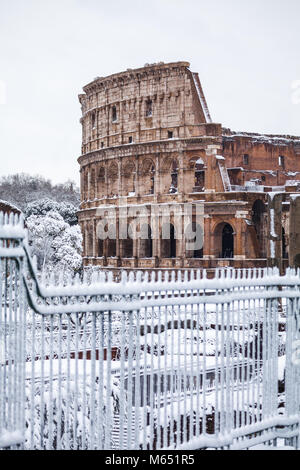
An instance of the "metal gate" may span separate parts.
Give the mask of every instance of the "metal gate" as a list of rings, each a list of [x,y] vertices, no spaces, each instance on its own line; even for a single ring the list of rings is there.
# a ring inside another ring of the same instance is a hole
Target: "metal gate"
[[[114,281],[111,273],[97,272],[71,278],[63,273],[44,276],[40,283],[33,261],[29,255],[23,223],[17,216],[0,217],[1,306],[0,323],[0,447],[35,449],[154,449],[247,448],[259,445],[288,445],[298,448],[299,422],[299,384],[300,342],[299,325],[300,275],[290,269],[285,276],[280,276],[277,270],[218,270],[214,279],[207,279],[205,271],[161,273],[149,277],[147,273],[123,273],[119,282]]]

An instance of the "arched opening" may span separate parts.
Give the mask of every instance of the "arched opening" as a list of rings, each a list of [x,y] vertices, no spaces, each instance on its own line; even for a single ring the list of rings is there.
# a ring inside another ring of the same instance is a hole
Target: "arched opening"
[[[103,167],[102,166],[99,170],[98,174],[98,178],[100,179],[104,179],[105,177],[105,168]]]
[[[140,240],[140,244],[139,257],[142,258],[152,258],[153,256],[153,247],[152,232],[151,228],[149,224],[143,224],[141,228]]]
[[[186,256],[189,258],[203,258],[203,229],[200,224],[198,224],[194,221],[188,225],[185,231],[186,247]]]
[[[176,234],[175,229],[173,224],[165,224],[162,229],[162,239],[161,252],[161,256],[164,258],[175,258],[176,256]]]
[[[125,258],[132,258],[133,256],[133,240],[129,237],[124,240],[122,240],[122,257]]]
[[[288,259],[287,242],[286,238],[285,231],[284,227],[282,227],[282,259]]]
[[[115,257],[116,255],[116,239],[109,238],[108,240],[107,255],[109,257]]]
[[[87,236],[87,256],[92,257],[93,255],[93,236],[92,231],[88,231]]]
[[[116,106],[113,106],[112,109],[112,120],[113,122],[117,121],[117,111]]]
[[[222,231],[222,251],[221,258],[233,258],[234,256],[234,239],[233,234],[234,232],[232,226],[229,224],[225,224]]]
[[[136,177],[135,169],[135,165],[131,162],[130,162],[125,165],[123,173],[124,178],[123,179],[123,185],[124,193],[129,196],[131,196],[135,195],[135,175]]]
[[[300,254],[297,254],[294,258],[294,266],[295,268],[299,268],[300,266]]]
[[[93,169],[91,170],[90,187],[90,198],[92,201],[95,197],[95,184],[96,180],[95,175],[95,169]]]
[[[88,170],[85,170],[83,173],[83,196],[84,200],[88,200],[89,198],[89,175]]]
[[[130,222],[127,226],[127,230],[124,232],[123,236],[126,236],[126,238],[120,239],[120,256],[123,258],[132,258],[133,256],[134,249],[133,238],[134,238],[133,234],[133,230],[131,225]]]
[[[99,257],[103,257],[104,255],[104,246],[103,239],[99,238],[98,241],[98,249],[97,256]]]
[[[253,205],[252,208],[252,222],[255,228],[257,239],[259,245],[260,257],[262,258],[266,257],[266,246],[265,241],[266,237],[264,236],[265,224],[265,219],[266,209],[265,205],[262,200],[256,200]]]
[[[94,111],[91,115],[91,126],[93,130],[96,126],[96,115]]]
[[[146,102],[146,117],[152,117],[152,100],[150,99],[149,98]]]
[[[114,196],[118,194],[118,176],[119,170],[118,166],[116,162],[112,162],[108,170],[108,175],[107,179],[108,185],[108,195],[110,196]]]
[[[203,160],[200,158],[195,162],[194,175],[194,192],[203,192],[205,188],[205,179],[204,164]]]
[[[142,187],[143,185],[144,194],[154,194],[155,190],[155,166],[154,162],[150,159],[146,159],[143,163],[142,170],[142,176],[141,181]]]
[[[105,193],[105,168],[103,167],[101,167],[98,172],[98,178],[97,185],[98,197],[102,197]]]
[[[151,175],[150,182],[151,180],[150,189],[150,194],[154,194],[155,186],[155,169],[154,165],[152,165],[151,170]]]
[[[171,185],[169,191],[169,193],[177,193],[178,189],[178,164],[176,160],[173,160],[171,168]]]

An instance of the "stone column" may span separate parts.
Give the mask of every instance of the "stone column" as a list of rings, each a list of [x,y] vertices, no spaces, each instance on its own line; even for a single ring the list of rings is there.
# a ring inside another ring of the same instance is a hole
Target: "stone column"
[[[118,174],[117,193],[119,197],[123,195],[122,193],[123,189],[123,182],[122,178],[123,178],[122,164],[122,160],[120,157],[117,161],[118,167]]]
[[[181,213],[177,219],[176,228],[176,232],[178,229],[178,234],[179,238],[176,241],[176,258],[179,258],[184,259],[186,256],[186,246],[185,242],[184,223],[184,218],[183,211],[181,211]]]
[[[289,226],[289,265],[296,268],[300,268],[300,195],[294,195],[290,197],[290,203]]]
[[[208,258],[214,257],[214,254],[212,250],[213,235],[212,228],[212,217],[205,213],[204,218],[204,232],[203,253],[203,258],[210,259]]]
[[[90,168],[88,168],[87,177],[87,183],[88,181],[87,190],[87,200],[90,200]]]
[[[217,176],[220,176],[217,161],[217,152],[220,148],[220,146],[218,145],[209,145],[206,150],[206,154],[207,166],[205,177],[205,192],[215,192],[219,189],[217,183]]]
[[[178,194],[182,194],[185,193],[184,178],[184,162],[183,151],[180,151],[177,158],[178,162],[178,189],[177,187]]]
[[[233,234],[234,240],[234,258],[241,259],[245,253],[244,248],[243,250],[244,244],[244,237],[242,225],[243,221],[243,219],[239,218],[235,220],[235,224],[233,225],[234,231],[234,236]]]
[[[154,194],[155,196],[159,196],[161,194],[160,179],[161,175],[160,177],[160,154],[158,153],[156,154],[155,163],[154,188]]]
[[[120,219],[119,221],[120,213],[119,208],[116,208],[116,235],[116,256],[119,260],[121,256],[121,243],[119,235],[119,233]]]
[[[140,190],[140,171],[141,173],[140,164],[140,160],[138,155],[135,155],[135,192],[136,196],[140,196],[141,191]]]
[[[92,221],[93,227],[93,257],[97,257],[98,255],[98,243],[96,227],[96,219],[93,219],[93,223]]]

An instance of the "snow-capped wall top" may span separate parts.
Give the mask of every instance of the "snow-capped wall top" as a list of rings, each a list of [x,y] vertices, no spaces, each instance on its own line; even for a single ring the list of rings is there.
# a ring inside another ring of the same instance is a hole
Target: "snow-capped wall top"
[[[228,141],[232,140],[235,138],[246,138],[250,139],[255,143],[269,143],[275,145],[289,145],[294,144],[300,146],[300,136],[283,135],[263,134],[254,133],[246,132],[241,132],[231,131],[230,129],[222,128],[223,136],[223,140]]]

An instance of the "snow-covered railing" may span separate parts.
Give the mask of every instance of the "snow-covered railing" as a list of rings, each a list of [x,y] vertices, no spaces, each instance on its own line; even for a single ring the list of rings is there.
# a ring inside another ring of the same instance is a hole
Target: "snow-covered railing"
[[[288,270],[285,276],[280,276],[277,269],[217,270],[214,279],[208,279],[205,271],[192,271],[181,276],[167,273],[150,276],[146,273],[123,273],[119,282],[114,282],[111,273],[94,273],[82,280],[59,275],[44,276],[40,283],[25,240],[2,239],[6,249],[5,257],[1,257],[1,283],[2,287],[0,361],[0,426],[3,443],[18,444],[11,438],[22,435],[25,440],[24,447],[30,449],[127,449],[248,448],[255,445],[282,441],[297,448],[299,432],[299,361],[297,351],[299,347],[300,275],[294,270]],[[16,244],[21,249],[23,257],[7,256]],[[11,286],[9,291],[2,289],[6,285]],[[14,416],[11,410],[19,410]]]
[[[24,287],[22,282],[24,258],[23,242],[26,235],[22,218],[15,214],[5,215],[0,212],[0,296],[1,300],[0,319],[0,448],[14,448],[24,444],[25,435],[24,416],[25,371],[24,367],[25,361],[25,302]]]

